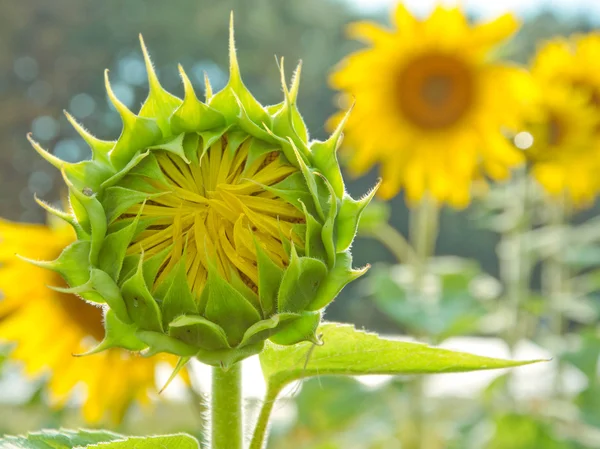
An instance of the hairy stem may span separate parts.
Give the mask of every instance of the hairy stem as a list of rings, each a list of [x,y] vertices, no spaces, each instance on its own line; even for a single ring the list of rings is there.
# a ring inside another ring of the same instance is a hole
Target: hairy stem
[[[211,449],[243,449],[243,417],[242,390],[241,386],[242,376],[242,368],[241,363],[237,363],[226,370],[218,367],[213,367],[212,376],[211,426]]]
[[[267,434],[270,417],[274,405],[276,401],[279,390],[275,389],[269,388],[266,393],[254,431],[251,443],[249,449],[262,449],[265,447],[267,439]]]

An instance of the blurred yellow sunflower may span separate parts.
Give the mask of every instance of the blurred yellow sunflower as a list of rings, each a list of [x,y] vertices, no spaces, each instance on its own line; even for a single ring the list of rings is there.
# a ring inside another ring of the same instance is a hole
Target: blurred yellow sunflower
[[[530,81],[526,71],[509,65],[490,62],[491,51],[513,34],[518,26],[512,15],[505,15],[489,23],[471,25],[459,9],[438,6],[427,20],[417,20],[402,5],[398,5],[392,17],[396,30],[388,30],[371,23],[360,22],[350,25],[350,35],[368,41],[370,47],[352,54],[343,61],[331,78],[331,86],[342,91],[341,103],[344,107],[354,99],[356,104],[346,126],[345,144],[349,152],[348,165],[353,174],[361,175],[379,161],[384,182],[378,192],[383,198],[395,196],[403,186],[408,200],[415,201],[427,194],[461,208],[468,204],[472,180],[487,174],[497,179],[508,176],[510,167],[522,163],[522,156],[503,135],[503,128],[517,128],[519,106],[528,96]],[[331,119],[334,125],[343,119],[344,114],[340,112]]]
[[[570,84],[585,95],[589,104],[595,108],[596,112],[600,114],[600,31],[584,35],[577,35],[567,38],[557,38],[545,44],[539,51],[532,65],[532,70],[538,79],[544,80],[550,83],[556,82]]]
[[[76,385],[83,384],[88,391],[82,412],[85,419],[93,423],[108,419],[119,423],[130,404],[136,400],[144,403],[148,401],[150,392],[155,386],[155,374],[158,358],[145,358],[120,349],[113,349],[91,356],[78,358],[72,355],[84,353],[104,338],[102,310],[71,295],[51,290],[47,286],[67,287],[58,274],[32,265],[15,257],[16,253],[32,259],[54,260],[66,246],[76,239],[70,226],[61,223],[49,226],[10,222],[0,219],[0,310],[0,340],[16,343],[10,357],[22,362],[26,373],[31,376],[50,372],[48,386],[49,398],[53,406],[60,407],[68,400]]]
[[[533,138],[530,147],[526,149],[525,153],[531,165],[532,174],[549,194],[554,195],[566,194],[575,205],[586,205],[592,201],[600,188],[597,175],[600,168],[600,75],[594,71],[600,70],[600,39],[593,35],[588,37],[578,36],[570,40],[558,39],[549,42],[540,48],[532,63],[532,73],[538,92],[535,109],[530,110],[527,128]]]
[[[586,97],[571,87],[559,84],[545,84],[541,86],[539,109],[527,128],[533,138],[530,147],[524,151],[531,165],[532,174],[549,194],[554,196],[566,194],[575,205],[588,205],[594,198],[600,187],[597,174],[600,169],[600,149],[597,138],[598,120]]]

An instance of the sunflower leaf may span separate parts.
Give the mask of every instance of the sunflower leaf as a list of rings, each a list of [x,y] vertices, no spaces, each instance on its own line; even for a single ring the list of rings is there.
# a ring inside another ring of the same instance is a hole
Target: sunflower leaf
[[[121,440],[108,442],[103,442],[86,446],[82,446],[74,449],[78,449],[87,448],[91,449],[95,448],[100,449],[153,449],[158,448],[181,449],[200,449],[199,442],[192,436],[184,434],[176,434],[174,435],[138,437],[126,437]]]
[[[319,347],[309,342],[303,342],[293,346],[280,346],[268,343],[260,357],[264,377],[271,392],[278,391],[290,382],[317,375],[359,375],[382,374],[394,375],[403,374],[425,374],[463,372],[514,367],[535,363],[540,360],[514,361],[485,357],[428,346],[424,344],[384,339],[375,334],[356,330],[353,326],[334,323],[326,323],[319,327],[318,332],[323,342]]]
[[[28,433],[27,435],[17,436],[3,436],[0,440],[0,448],[7,448],[34,449],[46,448],[65,449],[70,449],[78,447],[88,447],[95,444],[123,439],[123,436],[109,431],[101,430],[72,430],[64,429],[52,430],[49,429],[40,431]]]

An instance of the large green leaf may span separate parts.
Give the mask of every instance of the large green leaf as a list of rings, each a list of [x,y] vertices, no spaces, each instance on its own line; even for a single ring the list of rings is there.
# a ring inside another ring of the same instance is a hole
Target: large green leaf
[[[285,347],[267,343],[267,348],[259,355],[264,376],[269,389],[280,389],[288,383],[307,377],[325,375],[412,374],[423,374],[461,372],[512,367],[529,364],[536,361],[514,361],[485,357],[428,346],[424,344],[384,339],[375,334],[356,330],[353,326],[334,323],[328,323],[321,326],[316,333],[320,334],[324,345],[318,346],[305,342],[289,347]]]
[[[309,342],[302,342],[292,346],[280,346],[267,341],[265,348],[259,355],[263,373],[267,386],[266,395],[249,449],[262,449],[270,413],[280,391],[291,382],[314,376],[335,375],[351,376],[377,374],[398,375],[462,372],[513,367],[534,363],[536,361],[513,361],[480,356],[433,347],[418,343],[399,341],[382,338],[375,334],[356,330],[353,326],[334,323],[325,323],[316,330],[323,344],[319,346]]]
[[[87,447],[91,445],[103,442],[108,442],[125,438],[122,436],[113,432],[98,430],[74,430],[61,429],[57,430],[44,430],[37,432],[32,432],[23,436],[5,436],[0,439],[0,448],[37,449],[70,449],[78,447]]]
[[[0,438],[0,448],[5,449],[80,449],[87,448],[110,449],[152,449],[156,448],[173,449],[200,449],[198,441],[189,435],[181,434],[162,436],[136,437],[128,437],[104,430],[74,430],[60,429],[58,430],[45,430],[30,433],[25,436],[7,436]]]
[[[178,434],[176,435],[140,437],[129,437],[125,439],[117,441],[102,443],[86,446],[87,448],[110,449],[154,449],[158,448],[165,449],[200,449],[199,442],[191,436],[184,434]]]

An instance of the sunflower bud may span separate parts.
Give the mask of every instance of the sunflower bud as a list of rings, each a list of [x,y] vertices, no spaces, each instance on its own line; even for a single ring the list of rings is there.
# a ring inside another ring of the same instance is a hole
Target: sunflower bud
[[[69,221],[79,237],[53,262],[35,262],[61,274],[70,286],[68,291],[105,308],[106,339],[92,352],[118,347],[150,353],[166,352],[182,356],[182,362],[193,356],[210,365],[227,366],[261,351],[266,339],[284,345],[317,340],[315,333],[324,309],[348,282],[360,276],[365,270],[352,270],[350,249],[361,213],[374,192],[357,202],[346,193],[335,153],[341,137],[341,127],[326,141],[309,141],[306,127],[296,105],[300,75],[300,65],[288,89],[281,61],[284,102],[264,108],[242,84],[231,30],[230,41],[230,81],[220,92],[213,94],[207,79],[205,102],[199,101],[186,74],[180,66],[185,93],[183,101],[167,92],[161,87],[142,41],[150,88],[149,95],[137,116],[116,99],[106,76],[106,92],[123,120],[123,132],[116,142],[101,141],[86,132],[68,113],[67,117],[92,149],[92,160],[71,164],[50,155],[32,141],[34,147],[46,159],[61,170],[69,191],[72,215],[58,214]]]

